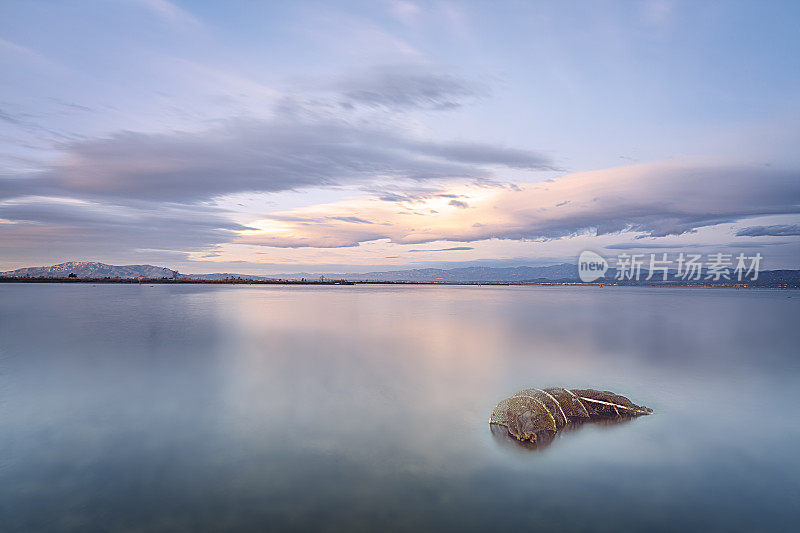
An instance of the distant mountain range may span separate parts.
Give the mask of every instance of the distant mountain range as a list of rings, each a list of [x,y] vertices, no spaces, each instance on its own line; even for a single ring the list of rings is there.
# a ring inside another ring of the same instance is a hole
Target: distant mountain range
[[[467,267],[448,269],[430,268],[361,273],[338,273],[324,274],[324,279],[373,282],[482,283],[551,282],[578,282],[577,265],[563,263],[549,266],[485,267]],[[183,274],[167,268],[150,265],[132,265],[118,266],[95,262],[68,262],[46,267],[30,267],[0,273],[1,278],[65,278],[71,276],[84,279],[133,279],[141,277],[150,279],[201,280],[222,281],[228,279],[239,279],[257,281],[319,279],[319,274],[303,273],[283,274],[270,276],[224,273],[202,274]],[[760,271],[758,280],[747,284],[763,286],[800,286],[800,270]],[[615,271],[612,267],[598,283],[614,283]],[[647,271],[642,271],[640,283],[661,283],[661,275],[657,276],[651,281],[646,281]],[[687,283],[673,274],[669,274],[666,283],[681,284]],[[713,284],[730,285],[736,282],[722,280]],[[695,284],[710,284],[703,279]]]
[[[517,282],[539,280],[566,280],[578,279],[577,265],[564,263],[556,265],[536,267],[527,266],[507,267],[465,267],[449,269],[439,269],[433,268],[361,273],[325,274],[325,278],[377,282],[381,281],[394,282],[408,281],[419,282],[447,282],[452,283],[475,282]],[[314,274],[302,274],[302,276],[311,278]]]
[[[221,280],[232,279],[255,280],[277,280],[278,278],[274,276],[266,276],[231,273],[212,273],[210,274],[179,274],[178,278],[186,278],[196,280]]]
[[[419,269],[362,273],[331,274],[324,276],[329,279],[346,279],[352,281],[387,282],[492,283],[545,282],[578,282],[579,278],[577,265],[565,263],[555,265],[536,267],[527,266],[509,267],[470,267],[447,269]],[[800,270],[761,271],[757,280],[747,284],[763,286],[800,286]],[[718,282],[710,282],[705,279],[706,271],[702,271],[700,281],[688,282],[678,277],[674,271],[670,272],[665,282],[660,272],[651,281],[646,280],[648,271],[642,268],[639,281],[623,282],[632,284],[643,283],[693,284],[704,285],[710,284],[731,285],[737,282],[722,279]],[[615,283],[616,268],[609,268],[604,278],[595,283]],[[303,276],[313,280],[313,274],[302,274]],[[284,279],[290,275],[281,275]]]
[[[456,282],[513,282],[539,280],[577,279],[577,266],[568,264],[539,267],[524,266],[499,268],[483,267],[471,267],[448,269],[437,269],[433,268],[361,273],[338,273],[324,274],[325,279],[342,279],[363,281]],[[150,265],[132,265],[118,266],[95,262],[67,262],[51,266],[23,268],[0,273],[4,277],[39,277],[62,278],[74,273],[77,278],[91,279],[114,278],[128,279],[142,277],[157,279],[164,278],[179,278],[215,280],[234,278],[257,280],[282,279],[318,279],[321,274],[303,273],[296,273],[267,276],[227,273],[197,274],[183,274],[167,268]]]

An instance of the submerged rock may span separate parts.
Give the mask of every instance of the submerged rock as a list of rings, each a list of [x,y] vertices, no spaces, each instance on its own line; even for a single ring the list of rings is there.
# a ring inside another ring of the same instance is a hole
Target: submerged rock
[[[526,389],[515,394],[512,398],[525,397],[532,398],[539,401],[551,416],[554,420],[556,431],[561,429],[569,422],[559,402],[552,394],[540,389]]]
[[[634,404],[629,398],[607,391],[600,391],[592,389],[570,389],[558,388],[536,389],[531,388],[519,392],[497,404],[490,416],[490,425],[506,427],[508,434],[523,442],[538,443],[551,442],[557,432],[571,424],[578,424],[589,421],[600,421],[623,420],[652,413],[652,409]]]
[[[509,432],[515,435],[521,440],[536,441],[543,437],[545,433],[555,435],[558,429],[553,415],[541,400],[527,395],[510,397],[506,408],[507,416],[507,427]]]

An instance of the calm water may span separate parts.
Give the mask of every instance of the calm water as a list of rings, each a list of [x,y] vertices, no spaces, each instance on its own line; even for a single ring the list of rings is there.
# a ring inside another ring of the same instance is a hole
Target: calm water
[[[288,529],[351,530],[385,528],[392,530],[557,528],[563,530],[794,530],[800,515],[800,320],[800,292],[769,290],[525,287],[319,287],[14,285],[0,285],[0,530],[21,531]],[[530,451],[493,437],[486,422],[494,403],[522,388],[554,385],[613,389],[655,409],[657,414],[617,426],[588,426],[560,436],[547,450]]]

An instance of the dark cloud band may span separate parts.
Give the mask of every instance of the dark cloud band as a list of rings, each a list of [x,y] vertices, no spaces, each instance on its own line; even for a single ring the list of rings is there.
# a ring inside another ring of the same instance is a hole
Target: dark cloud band
[[[737,231],[736,236],[747,236],[751,237],[772,236],[800,236],[800,224],[794,224],[792,225],[783,225],[755,226],[747,227]]]

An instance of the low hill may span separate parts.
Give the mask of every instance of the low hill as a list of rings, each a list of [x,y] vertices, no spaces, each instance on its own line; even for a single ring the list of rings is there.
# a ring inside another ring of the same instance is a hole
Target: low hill
[[[67,262],[51,266],[31,267],[4,272],[0,272],[0,276],[9,277],[41,277],[64,278],[74,273],[78,278],[121,278],[126,279],[131,278],[144,277],[156,279],[161,278],[173,278],[181,276],[178,272],[167,268],[150,265],[130,265],[118,266],[95,262]]]
[[[577,265],[564,263],[555,265],[534,267],[530,266],[504,267],[467,267],[447,269],[428,268],[379,272],[336,274],[326,274],[325,277],[331,279],[342,279],[364,281],[402,281],[425,282],[448,282],[452,283],[473,282],[516,282],[550,280],[578,279]],[[301,274],[292,274],[284,276],[294,278]],[[311,280],[315,274],[303,274]]]

